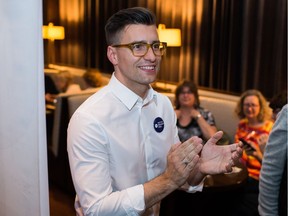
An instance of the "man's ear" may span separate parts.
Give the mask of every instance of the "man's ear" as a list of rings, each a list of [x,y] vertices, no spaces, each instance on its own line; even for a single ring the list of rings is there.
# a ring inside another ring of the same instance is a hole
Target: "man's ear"
[[[112,46],[108,46],[107,49],[107,56],[109,60],[113,65],[117,65],[118,64],[118,60],[117,55],[115,48],[111,47]]]

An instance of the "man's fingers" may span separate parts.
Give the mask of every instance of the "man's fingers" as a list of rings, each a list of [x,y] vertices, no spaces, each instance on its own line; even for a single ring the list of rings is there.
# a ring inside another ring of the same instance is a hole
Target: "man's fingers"
[[[202,144],[202,139],[198,137],[194,136],[192,137],[184,142],[183,142],[181,146],[182,148],[186,148],[190,146],[191,148],[191,145],[194,149],[198,144]]]
[[[195,157],[193,157],[193,158],[186,166],[186,167],[189,171],[193,170],[196,165],[198,162],[200,157],[198,156],[200,155],[195,155]]]
[[[223,135],[223,131],[218,131],[206,142],[209,143],[207,142],[214,144],[215,144],[221,139]]]
[[[203,146],[202,144],[202,139],[197,137],[193,137],[182,143],[181,145],[178,146],[177,149],[180,153],[182,155],[181,160],[183,161],[187,156],[189,157],[187,158],[188,160],[191,161],[193,156],[194,155],[188,156],[192,152],[193,153],[199,154]]]

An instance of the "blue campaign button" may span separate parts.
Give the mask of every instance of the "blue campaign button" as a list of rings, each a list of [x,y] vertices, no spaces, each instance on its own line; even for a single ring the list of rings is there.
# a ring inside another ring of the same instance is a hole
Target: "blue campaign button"
[[[155,131],[159,133],[163,131],[164,129],[164,122],[162,118],[161,117],[157,117],[154,121],[154,127]]]

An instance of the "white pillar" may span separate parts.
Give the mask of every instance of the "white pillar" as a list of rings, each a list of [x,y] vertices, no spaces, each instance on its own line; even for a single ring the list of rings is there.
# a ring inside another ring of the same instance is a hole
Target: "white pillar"
[[[49,202],[48,181],[45,112],[44,90],[43,57],[42,22],[42,0],[0,0],[0,216],[28,216],[35,215],[44,216],[49,215]]]

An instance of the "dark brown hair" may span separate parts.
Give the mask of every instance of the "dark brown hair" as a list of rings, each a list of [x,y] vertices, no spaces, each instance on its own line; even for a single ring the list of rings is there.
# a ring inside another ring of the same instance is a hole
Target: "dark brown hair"
[[[200,106],[199,94],[198,93],[198,88],[197,86],[193,81],[183,80],[177,87],[175,91],[175,102],[174,100],[175,109],[179,109],[180,108],[179,97],[180,93],[182,92],[184,88],[188,87],[192,94],[193,93],[195,97],[195,102],[194,107],[197,108]]]
[[[106,41],[108,45],[110,45],[117,44],[122,32],[126,26],[133,24],[155,25],[156,25],[156,18],[155,16],[149,9],[141,7],[133,7],[131,8],[123,9],[119,11],[110,17],[107,22],[105,26]]]
[[[273,110],[282,109],[283,106],[287,104],[287,92],[288,91],[284,90],[280,92],[274,96],[272,98],[270,101],[269,105]]]

